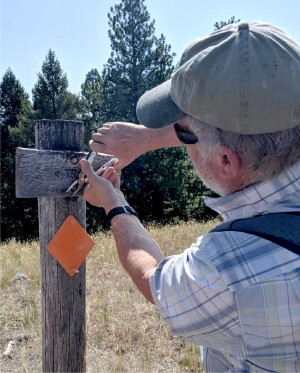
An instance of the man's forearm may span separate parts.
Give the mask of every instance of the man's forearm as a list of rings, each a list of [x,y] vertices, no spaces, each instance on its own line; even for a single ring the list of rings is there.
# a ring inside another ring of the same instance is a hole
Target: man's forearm
[[[138,288],[149,301],[153,303],[149,282],[149,277],[163,258],[163,256],[159,247],[155,241],[149,235],[135,216],[128,214],[122,214],[114,217],[111,222],[111,226],[118,251],[119,258],[123,266],[132,278]]]
[[[178,138],[177,137],[173,125],[171,125],[158,129],[153,129],[147,128],[143,126],[143,130],[144,134],[143,135],[146,146],[145,152],[148,151],[157,149],[162,148],[175,146],[180,145],[182,145]]]
[[[151,129],[141,125],[136,125],[131,123],[117,122],[104,124],[92,137],[92,141],[90,143],[90,148],[96,152],[108,154],[113,154],[118,160],[114,167],[118,171],[128,165],[141,155],[151,150],[167,147],[176,146],[181,144],[176,135],[173,125],[158,129]]]

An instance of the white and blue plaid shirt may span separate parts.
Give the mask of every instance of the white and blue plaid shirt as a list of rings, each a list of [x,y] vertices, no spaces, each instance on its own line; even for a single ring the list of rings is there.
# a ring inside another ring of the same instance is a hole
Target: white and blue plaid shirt
[[[163,319],[169,324],[172,331],[185,340],[204,347],[204,368],[206,372],[300,372],[300,256],[262,238],[241,232],[228,231],[205,234],[194,244],[181,254],[165,258],[149,279],[153,298]],[[206,199],[206,203],[221,214],[225,221],[234,220],[267,213],[300,211],[300,161],[288,170],[268,181],[256,184],[226,197]]]

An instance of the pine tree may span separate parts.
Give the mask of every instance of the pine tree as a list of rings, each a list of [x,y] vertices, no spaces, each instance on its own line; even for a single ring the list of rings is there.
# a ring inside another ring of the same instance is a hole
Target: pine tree
[[[159,39],[155,35],[154,20],[150,21],[150,15],[144,4],[144,0],[122,0],[118,5],[112,6],[108,15],[109,33],[112,49],[111,56],[105,66],[102,74],[103,78],[103,92],[102,121],[124,121],[138,123],[136,115],[136,105],[139,98],[144,92],[161,83],[169,77],[173,69],[172,63],[173,57],[170,45],[166,44],[163,34]],[[149,220],[156,219],[162,215],[160,206],[160,211],[156,212],[154,207],[157,201],[161,197],[152,179],[158,176],[153,174],[158,162],[148,154],[139,158],[125,169],[122,176],[122,189],[131,203],[135,206],[138,211],[140,218]]]
[[[108,121],[125,121],[138,123],[136,115],[136,105],[139,98],[144,92],[160,84],[169,78],[173,70],[172,64],[174,55],[171,51],[171,46],[167,43],[163,34],[158,39],[155,35],[155,21],[150,19],[150,15],[144,4],[144,0],[121,0],[121,2],[110,9],[108,16],[110,29],[109,34],[112,50],[111,55],[103,71],[103,101],[101,117],[103,122]],[[202,197],[205,189],[196,177],[184,147],[177,147],[150,152],[142,156],[125,169],[122,176],[122,189],[130,203],[136,208],[139,216],[143,221],[174,222],[196,218],[203,217],[204,210]]]
[[[45,60],[42,65],[42,71],[38,75],[38,79],[32,91],[33,99],[33,107],[35,111],[36,119],[46,118],[47,119],[76,119],[79,104],[77,96],[67,91],[68,85],[68,81],[66,73],[64,73],[57,58],[56,57],[55,52],[50,49],[47,54]]]
[[[91,138],[91,134],[99,127],[101,119],[102,95],[102,86],[103,84],[102,79],[97,69],[93,69],[87,73],[84,83],[81,86],[81,118],[85,125],[85,143],[87,144],[89,139]]]
[[[136,110],[136,105],[139,98],[144,92],[166,80],[170,75],[173,69],[172,63],[174,55],[171,51],[171,46],[166,44],[164,35],[157,39],[154,33],[155,32],[154,21],[150,21],[150,16],[144,4],[144,0],[122,0],[120,3],[111,8],[108,16],[110,29],[108,33],[111,41],[112,52],[107,64],[105,65],[103,73],[103,87],[105,99],[103,105],[103,113],[102,117],[103,121],[110,120],[124,120],[137,123]]]
[[[35,200],[19,199],[15,198],[15,151],[18,146],[23,147],[29,147],[34,145],[33,111],[27,94],[21,84],[10,68],[4,75],[0,85],[1,93],[1,241],[14,237],[24,239],[36,236],[38,232],[37,215],[37,204]]]

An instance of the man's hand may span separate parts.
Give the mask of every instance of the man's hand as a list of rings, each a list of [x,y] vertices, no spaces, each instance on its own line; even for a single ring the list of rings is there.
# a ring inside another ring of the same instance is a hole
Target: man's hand
[[[148,130],[143,126],[130,123],[116,122],[110,122],[105,124],[97,130],[97,133],[93,134],[90,143],[90,148],[96,152],[114,155],[118,160],[114,166],[115,170],[119,171],[123,168],[128,165],[147,150],[146,140],[143,136],[143,131]]]
[[[114,166],[115,170],[118,171],[127,166],[137,158],[148,151],[166,147],[182,145],[176,136],[173,125],[168,126],[158,129],[147,128],[142,125],[137,125],[132,123],[120,122],[110,122],[105,124],[97,130],[97,133],[93,134],[90,143],[90,148],[94,151],[100,153],[110,154],[118,159]]]
[[[84,191],[84,198],[91,204],[99,207],[103,207],[107,214],[112,208],[128,204],[127,203],[122,192],[117,188],[119,181],[118,174],[112,166],[106,170],[102,176],[98,176],[93,170],[89,162],[84,159],[80,160],[80,165],[83,172],[88,180],[88,183]]]

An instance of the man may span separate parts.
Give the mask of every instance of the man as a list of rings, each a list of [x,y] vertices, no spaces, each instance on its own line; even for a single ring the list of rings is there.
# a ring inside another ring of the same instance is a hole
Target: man
[[[263,23],[240,23],[227,26],[204,38],[194,41],[185,50],[171,79],[143,95],[137,104],[137,113],[142,126],[126,123],[107,123],[94,134],[90,146],[95,151],[114,154],[119,160],[114,169],[110,167],[102,178],[97,176],[86,161],[80,161],[89,181],[84,194],[89,202],[105,209],[115,240],[121,262],[145,297],[156,305],[162,317],[170,326],[173,332],[188,341],[205,347],[204,363],[206,372],[300,372],[300,312],[299,255],[271,241],[248,233],[228,231],[208,233],[198,239],[196,243],[179,255],[164,258],[158,245],[146,232],[129,206],[121,192],[115,188],[118,170],[146,151],[166,146],[185,144],[195,168],[203,182],[223,197],[206,199],[206,203],[221,214],[225,221],[281,212],[300,212],[300,47],[280,29]]]

